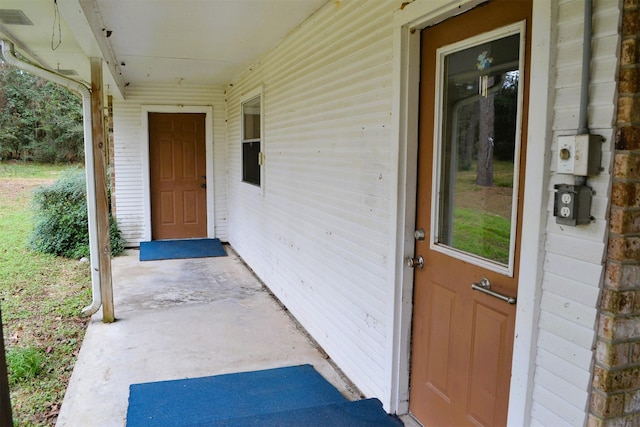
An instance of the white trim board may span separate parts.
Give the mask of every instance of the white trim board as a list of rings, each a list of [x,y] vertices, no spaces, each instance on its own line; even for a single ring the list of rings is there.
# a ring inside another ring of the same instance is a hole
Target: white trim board
[[[213,152],[213,106],[207,106],[157,105],[141,105],[141,138],[143,142],[142,157],[144,196],[143,200],[144,212],[144,221],[143,240],[147,241],[151,241],[151,213],[150,180],[149,139],[149,131],[148,114],[151,112],[166,113],[205,113],[205,144],[207,187],[207,237],[215,237],[215,214]]]

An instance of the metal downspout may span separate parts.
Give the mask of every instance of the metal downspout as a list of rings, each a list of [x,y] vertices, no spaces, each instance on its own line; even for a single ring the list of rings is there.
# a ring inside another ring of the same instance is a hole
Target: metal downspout
[[[80,95],[83,103],[83,119],[86,181],[90,254],[92,289],[92,303],[81,311],[83,316],[90,316],[97,312],[101,305],[101,297],[99,267],[99,250],[97,238],[96,202],[95,185],[95,172],[92,165],[93,153],[91,93],[89,88],[84,84],[30,63],[16,57],[13,42],[1,39],[2,51],[5,60],[10,64],[35,75],[58,84]]]

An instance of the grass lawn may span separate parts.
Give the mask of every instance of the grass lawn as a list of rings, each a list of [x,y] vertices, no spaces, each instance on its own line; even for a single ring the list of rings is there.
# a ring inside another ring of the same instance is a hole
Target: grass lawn
[[[509,260],[510,238],[510,221],[504,218],[494,214],[490,214],[470,209],[455,209],[454,217],[457,227],[454,232],[453,239],[454,247],[460,250],[474,254],[504,264],[508,264]]]
[[[511,225],[512,197],[512,190],[514,171],[513,163],[504,161],[494,161],[493,186],[489,187],[481,186],[476,184],[477,170],[477,163],[469,171],[458,171],[456,178],[456,199],[454,213],[455,228],[453,234],[453,246],[457,249],[477,255],[507,265],[509,261]]]
[[[82,308],[91,302],[89,264],[48,255],[33,253],[26,248],[26,241],[31,231],[30,195],[33,189],[53,182],[64,167],[36,165],[19,163],[0,163],[0,228],[2,235],[0,242],[0,293],[14,422],[17,426],[49,426],[54,425],[84,334],[88,319],[78,317]]]

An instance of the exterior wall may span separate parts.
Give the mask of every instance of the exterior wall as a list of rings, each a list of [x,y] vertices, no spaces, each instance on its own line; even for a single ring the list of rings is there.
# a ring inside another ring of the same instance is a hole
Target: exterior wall
[[[144,203],[146,187],[144,177],[146,142],[145,130],[141,119],[143,107],[148,105],[159,106],[213,106],[213,156],[215,208],[215,236],[224,241],[228,239],[226,200],[226,172],[225,120],[224,90],[220,88],[177,86],[167,87],[147,86],[147,87],[128,87],[126,100],[114,100],[113,104],[115,148],[114,153],[114,166],[116,177],[116,215],[123,234],[129,246],[137,246],[151,231],[145,230],[145,226],[150,220],[145,212]]]
[[[391,398],[388,323],[393,306],[387,297],[395,275],[389,243],[395,240],[395,216],[390,207],[398,168],[391,156],[397,133],[392,132],[393,13],[402,2],[353,1],[328,4],[305,22],[297,30],[226,88],[226,95],[221,89],[144,87],[129,89],[127,101],[114,101],[116,185],[118,189],[117,214],[126,238],[135,245],[144,235],[143,180],[142,105],[214,105],[214,157],[217,236],[232,243],[238,252],[364,393],[381,398],[388,405]],[[589,123],[592,132],[603,136],[603,173],[588,180],[596,192],[591,211],[596,220],[588,226],[560,227],[552,216],[553,184],[573,182],[570,176],[555,174],[555,161],[550,161],[544,264],[531,418],[532,425],[583,425],[586,419],[599,295],[602,284],[608,229],[607,216],[610,191],[617,60],[619,8],[617,0],[595,1],[591,99]],[[582,27],[582,0],[568,0],[554,3],[557,21],[550,26],[556,31],[553,136],[548,158],[555,159],[557,136],[576,133]],[[263,86],[265,172],[262,195],[253,186],[241,183],[240,130],[240,101],[243,95]]]
[[[596,193],[593,199],[591,213],[596,220],[588,225],[573,227],[557,225],[553,214],[553,185],[560,183],[573,184],[574,176],[556,174],[557,136],[576,133],[578,126],[579,87],[581,68],[584,2],[580,0],[563,0],[556,3],[557,25],[550,26],[556,29],[555,74],[555,85],[553,109],[553,140],[550,152],[550,172],[544,266],[532,408],[532,425],[584,425],[587,415],[592,372],[593,351],[600,295],[603,279],[608,229],[608,210],[611,182],[611,164],[614,135],[613,123],[615,114],[617,54],[619,42],[618,25],[620,17],[619,1],[611,0],[594,1],[590,99],[588,122],[591,133],[603,136],[605,140],[602,147],[604,171],[596,177],[589,177],[588,183]]]
[[[389,311],[392,307],[386,296],[394,277],[390,264],[393,221],[389,203],[397,167],[391,163],[390,153],[395,142],[391,130],[392,94],[392,12],[400,7],[401,1],[348,1],[328,3],[227,88],[229,240],[240,255],[366,395],[379,397],[388,403],[390,363],[386,346]],[[255,187],[241,182],[240,131],[240,103],[243,95],[263,85],[265,174],[263,196]]]
[[[400,168],[394,161],[398,132],[392,119],[394,74],[392,58],[399,53],[393,44],[393,13],[402,2],[354,1],[329,3],[227,87],[227,132],[229,239],[238,252],[344,371],[367,396],[379,396],[388,407],[393,377],[389,333],[395,325],[388,325],[394,302],[389,300],[396,274],[394,270],[396,214],[391,207]],[[547,163],[538,178],[547,183],[547,212],[540,219],[547,233],[539,250],[543,257],[538,320],[533,356],[535,361],[530,414],[524,417],[533,425],[584,425],[587,417],[599,299],[603,280],[608,224],[618,42],[619,2],[615,0],[595,0],[591,96],[588,122],[592,132],[603,136],[603,173],[588,180],[596,192],[591,211],[596,220],[588,226],[560,227],[553,216],[553,184],[574,182],[572,176],[556,174],[557,136],[576,133],[581,69],[583,0],[550,1],[552,38],[551,57],[551,140],[547,142]],[[263,86],[265,174],[263,195],[252,186],[241,183],[240,130],[240,99],[257,88]],[[421,1],[426,12],[441,6]],[[532,97],[547,92],[545,88],[532,88]]]
[[[640,228],[640,201],[638,197],[640,146],[640,2],[636,0],[624,1],[619,77],[617,123],[610,216],[611,220],[604,288],[602,297],[591,401],[589,426],[640,425],[640,254],[638,247]]]

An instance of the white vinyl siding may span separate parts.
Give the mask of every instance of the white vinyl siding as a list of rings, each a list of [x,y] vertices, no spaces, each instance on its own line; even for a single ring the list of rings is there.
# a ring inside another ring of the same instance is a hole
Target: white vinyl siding
[[[400,1],[350,1],[326,5],[227,88],[229,191],[229,237],[232,245],[258,275],[366,395],[388,398],[386,348],[386,320],[392,303],[385,299],[393,272],[389,265],[389,245],[392,220],[389,208],[391,174],[398,172],[390,162],[391,146],[394,142],[391,130],[392,11],[400,6]],[[262,198],[241,185],[240,130],[240,101],[245,94],[261,84],[264,89],[265,189]]]
[[[611,183],[610,168],[613,144],[617,55],[619,40],[618,33],[619,1],[607,0],[594,2],[594,31],[592,47],[590,101],[588,119],[591,132],[604,137],[602,166],[605,170],[598,176],[589,178],[588,183],[596,193],[590,210],[596,221],[586,226],[570,227],[558,225],[553,216],[553,185],[560,183],[573,184],[574,176],[556,174],[557,136],[576,134],[580,92],[584,2],[580,0],[567,0],[556,3],[558,8],[555,87],[553,111],[553,141],[550,150],[550,170],[548,215],[547,219],[544,267],[532,412],[532,425],[581,426],[585,423],[588,410],[593,350],[597,327],[597,307],[603,278],[607,231],[607,215]]]
[[[143,105],[181,106],[213,106],[213,165],[214,175],[213,180],[208,177],[208,184],[214,183],[215,235],[223,241],[227,240],[226,172],[224,92],[224,88],[196,87],[181,87],[175,86],[155,86],[133,87],[127,89],[127,97],[125,101],[114,99],[113,105],[115,146],[114,153],[114,165],[116,172],[116,210],[118,223],[129,246],[137,246],[145,234],[145,224],[150,221],[145,215],[144,203],[145,193],[149,191],[144,185],[143,170],[146,138],[141,120]]]

